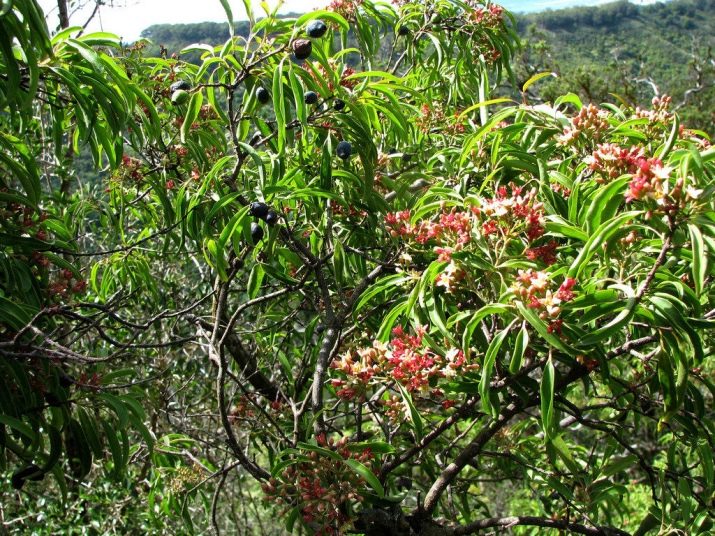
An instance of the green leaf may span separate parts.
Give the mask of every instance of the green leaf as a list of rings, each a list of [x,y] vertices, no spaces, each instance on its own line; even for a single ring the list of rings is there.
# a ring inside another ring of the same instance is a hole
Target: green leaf
[[[284,60],[282,60],[274,71],[272,84],[274,111],[275,112],[277,136],[277,153],[282,153],[285,146],[286,136],[286,105],[284,97],[283,84],[283,72]]]
[[[187,109],[180,131],[180,138],[182,143],[186,143],[191,127],[198,117],[203,103],[203,93],[200,91],[196,91],[191,97]]]
[[[230,4],[228,0],[220,0],[222,6],[225,12],[228,23],[230,35],[232,38],[234,34],[234,20]]]
[[[542,427],[546,438],[551,439],[555,435],[554,424],[554,398],[555,372],[552,360],[549,358],[543,370],[543,375],[541,380],[540,389],[541,415]]]
[[[298,442],[295,446],[299,449],[314,452],[332,459],[338,461],[344,460],[337,452],[319,446],[314,444],[302,442]]]
[[[340,29],[346,32],[350,30],[350,25],[346,19],[339,14],[333,11],[323,10],[315,10],[303,15],[296,20],[295,27],[301,27],[311,20],[318,19],[326,20],[334,23],[338,25]]]
[[[375,454],[392,454],[397,450],[390,443],[379,441],[362,441],[364,442],[348,443],[347,446],[348,450],[361,453],[368,449]]]
[[[3,424],[9,427],[23,435],[32,442],[36,441],[37,437],[37,433],[28,425],[22,421],[13,417],[0,413],[0,424]]]
[[[518,335],[517,336],[513,350],[509,367],[510,374],[514,374],[520,370],[525,352],[529,344],[529,336],[526,322],[524,322]]]
[[[384,489],[383,487],[375,475],[364,465],[360,461],[349,458],[342,461],[347,465],[366,481],[377,494],[380,497],[384,497]]]
[[[467,108],[457,117],[457,121],[461,121],[470,113],[474,111],[491,105],[503,103],[508,102],[514,103],[513,99],[505,98],[496,98],[494,99],[486,100],[472,105]]]
[[[626,302],[624,307],[618,315],[609,322],[597,329],[591,331],[586,335],[578,340],[578,346],[583,347],[588,347],[604,339],[617,334],[625,326],[630,322],[635,312],[636,301],[635,297],[630,297]]]
[[[514,322],[501,331],[498,335],[494,337],[489,346],[485,355],[482,370],[479,389],[482,407],[485,413],[491,414],[495,419],[498,415],[498,409],[492,406],[489,392],[490,388],[490,383],[495,362],[500,349],[504,341],[509,334]]]
[[[642,213],[641,211],[630,211],[622,214],[611,220],[605,222],[596,229],[582,249],[578,256],[573,262],[569,269],[568,276],[577,279],[585,267],[587,263],[600,247],[605,242],[614,234],[627,228],[626,222],[633,219]]]
[[[416,440],[420,441],[424,435],[424,425],[420,414],[414,405],[411,396],[402,385],[398,383],[397,386],[400,392],[404,402],[408,410],[411,421],[415,432]]]
[[[250,299],[254,299],[258,294],[260,290],[261,286],[265,273],[263,266],[259,262],[252,267],[249,277],[247,288],[247,292]]]
[[[119,427],[124,429],[127,425],[129,420],[127,408],[120,398],[105,391],[98,396],[108,404],[110,406],[119,419]]]
[[[708,258],[706,254],[706,250],[702,234],[696,225],[689,223],[688,228],[690,236],[692,252],[692,257],[691,270],[695,292],[698,297],[702,295],[708,270]]]
[[[558,77],[557,73],[551,72],[542,72],[536,74],[524,83],[522,87],[522,92],[526,92],[530,86],[542,79],[550,76],[553,77]]]

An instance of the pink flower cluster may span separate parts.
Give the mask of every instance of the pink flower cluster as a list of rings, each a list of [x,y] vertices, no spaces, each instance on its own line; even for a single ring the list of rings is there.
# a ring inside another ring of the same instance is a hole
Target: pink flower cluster
[[[577,142],[581,138],[585,136],[588,139],[596,140],[600,139],[609,126],[607,119],[607,112],[590,103],[589,105],[582,107],[578,114],[571,120],[571,126],[566,128],[560,137],[559,142],[564,145],[570,145]]]
[[[635,172],[625,196],[627,202],[649,198],[658,201],[662,200],[667,192],[668,181],[672,168],[663,166],[662,162],[656,158],[640,158],[634,163]]]
[[[328,5],[327,9],[339,14],[349,21],[353,21],[355,19],[355,15],[358,9],[364,2],[364,0],[334,0]]]
[[[669,110],[672,100],[671,96],[665,95],[653,97],[651,104],[653,108],[650,110],[646,110],[639,107],[636,108],[634,116],[637,118],[644,118],[648,119],[650,123],[667,123],[671,121],[674,115]]]
[[[517,278],[512,288],[515,295],[526,303],[528,307],[537,310],[541,319],[550,322],[548,332],[560,332],[562,321],[559,317],[561,310],[561,304],[570,301],[574,298],[573,287],[577,284],[575,279],[567,277],[554,293],[553,289],[553,282],[546,272],[530,270],[519,270]]]
[[[474,9],[469,16],[471,20],[475,23],[488,28],[497,28],[503,21],[504,8],[496,4],[492,4],[487,7],[476,4],[476,2],[469,2],[473,5]]]
[[[332,363],[331,367],[345,375],[347,379],[333,379],[331,383],[338,390],[337,395],[344,399],[353,399],[364,394],[372,379],[379,376],[381,380],[389,379],[399,382],[409,392],[427,393],[431,390],[433,394],[441,395],[441,391],[430,388],[430,379],[454,377],[458,371],[471,369],[462,351],[457,349],[452,349],[444,356],[436,354],[422,344],[425,328],[419,328],[415,335],[410,335],[404,331],[402,327],[395,327],[392,332],[393,337],[388,345],[375,340],[372,347],[349,351]]]
[[[450,212],[442,212],[437,221],[424,220],[412,225],[410,221],[410,211],[406,210],[401,212],[389,213],[385,216],[385,222],[389,229],[391,236],[409,238],[420,244],[425,244],[431,241],[441,245],[454,244],[458,250],[470,241],[473,222],[471,213],[452,208]]]
[[[652,199],[662,203],[668,188],[668,180],[673,168],[664,166],[660,158],[647,158],[642,147],[623,148],[613,143],[599,145],[592,155],[586,159],[589,167],[601,176],[595,180],[601,184],[626,173],[634,175],[625,194],[627,203],[636,200]]]
[[[523,194],[523,188],[513,184],[509,185],[511,192],[504,186],[499,187],[493,199],[486,200],[478,207],[472,208],[475,214],[485,219],[482,225],[482,232],[484,236],[488,236],[500,233],[505,236],[514,236],[522,232],[526,234],[528,241],[534,241],[545,233],[543,204],[536,201],[536,188]]]
[[[599,144],[596,150],[588,157],[585,160],[591,170],[599,174],[599,177],[595,180],[600,183],[608,182],[609,179],[614,179],[626,173],[634,173],[638,161],[645,159],[643,148],[637,147],[624,148],[614,143],[606,143],[604,144]]]

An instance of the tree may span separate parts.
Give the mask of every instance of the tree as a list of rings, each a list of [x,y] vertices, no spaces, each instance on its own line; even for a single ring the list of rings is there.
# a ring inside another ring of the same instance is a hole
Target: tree
[[[576,534],[704,533],[712,529],[713,467],[712,267],[715,229],[712,195],[715,154],[707,140],[683,127],[662,96],[648,110],[583,103],[571,93],[544,107],[489,97],[509,71],[515,43],[514,20],[498,6],[454,1],[398,2],[395,7],[366,1],[338,0],[327,9],[292,19],[250,17],[251,33],[216,47],[201,44],[202,64],[142,56],[142,43],[123,50],[111,36],[68,29],[50,39],[35,2],[17,2],[0,17],[3,191],[0,365],[9,382],[0,385],[0,461],[13,488],[6,517],[20,528],[55,531],[64,523],[112,522],[116,531],[232,529],[268,535],[286,529],[325,534],[470,534],[509,526],[529,534],[552,528]],[[100,171],[97,181],[60,190],[58,181],[72,173],[68,155],[89,149]],[[32,515],[36,489],[57,492],[69,506],[85,500],[121,510],[45,509],[44,530]],[[522,98],[542,78],[538,74],[523,85]],[[358,45],[345,48],[350,31]]]

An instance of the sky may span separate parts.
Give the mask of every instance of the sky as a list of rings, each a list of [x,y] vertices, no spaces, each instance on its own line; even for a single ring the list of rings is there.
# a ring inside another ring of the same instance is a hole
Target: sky
[[[192,23],[210,21],[225,21],[225,14],[219,0],[114,0],[115,7],[102,6],[99,16],[94,18],[88,30],[97,31],[102,30],[117,34],[126,42],[135,41],[140,35],[141,31],[153,24],[170,23]],[[614,0],[501,0],[500,4],[512,11],[537,11],[549,8],[555,9],[577,5],[595,5],[610,2]],[[307,12],[327,5],[330,0],[285,0],[282,4],[281,12]],[[50,28],[55,28],[57,24],[57,15],[56,0],[38,0],[48,16]],[[229,0],[235,20],[246,19],[242,0]],[[87,9],[72,14],[71,23],[77,25],[83,25],[91,13],[92,9]],[[252,0],[257,15],[264,13],[260,7],[260,0]],[[79,4],[87,4],[93,8],[94,2],[90,0],[81,0]],[[272,9],[279,0],[265,0]],[[637,0],[637,3],[651,3],[652,0]]]

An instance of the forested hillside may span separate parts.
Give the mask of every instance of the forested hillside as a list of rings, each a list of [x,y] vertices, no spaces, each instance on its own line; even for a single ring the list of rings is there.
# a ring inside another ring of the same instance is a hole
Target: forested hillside
[[[679,0],[640,7],[623,0],[601,6],[572,8],[517,17],[523,48],[514,66],[518,81],[523,82],[536,73],[549,70],[558,73],[560,77],[538,85],[538,97],[551,101],[566,92],[576,92],[586,101],[615,102],[620,97],[630,104],[647,106],[656,92],[672,95],[675,107],[688,126],[713,132],[715,123],[715,66],[712,51],[715,41],[715,0]],[[223,43],[229,34],[224,23],[203,22],[195,24],[175,25],[159,24],[148,27],[141,35],[154,43],[148,50],[148,54],[158,54],[162,45],[169,54],[179,53],[184,47],[194,43]],[[236,22],[236,35],[247,36],[248,22]],[[190,59],[197,61],[200,53],[194,51],[186,53]]]
[[[647,104],[656,92],[670,94],[685,122],[691,126],[713,131],[715,103],[715,67],[712,50],[715,45],[715,0],[675,0],[647,6],[639,6],[623,1],[597,7],[583,7],[523,16],[519,20],[524,45],[520,66],[525,77],[539,71],[552,70],[560,74],[559,78],[540,86],[542,97],[551,100],[566,91],[578,92],[583,99],[598,102],[615,100],[610,94],[617,94],[630,103]]]

